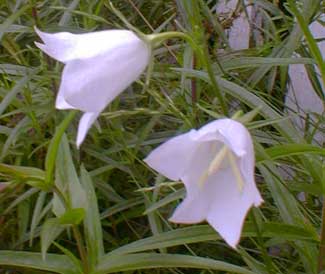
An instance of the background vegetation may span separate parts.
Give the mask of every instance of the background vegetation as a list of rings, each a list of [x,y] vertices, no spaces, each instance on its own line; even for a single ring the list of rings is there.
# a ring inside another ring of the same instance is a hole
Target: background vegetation
[[[177,39],[171,40],[155,50],[155,63],[149,86],[143,93],[144,77],[131,86],[104,111],[78,151],[75,145],[77,119],[73,120],[62,138],[57,156],[49,149],[61,122],[69,116],[69,111],[56,110],[54,104],[63,65],[52,60],[37,49],[33,42],[39,39],[33,29],[34,25],[47,32],[68,31],[78,33],[104,29],[127,28],[105,0],[50,0],[44,1],[0,0],[0,221],[0,273],[129,273],[319,273],[325,269],[325,229],[322,225],[322,210],[325,192],[324,148],[315,135],[323,135],[324,120],[321,114],[310,113],[301,117],[307,121],[304,129],[298,129],[291,120],[298,115],[289,111],[284,102],[290,80],[287,73],[289,63],[303,63],[308,65],[310,75],[321,88],[311,63],[323,67],[323,60],[314,54],[317,50],[315,40],[304,38],[308,32],[307,25],[324,14],[324,3],[319,0],[283,1],[259,0],[251,1],[262,19],[262,24],[254,26],[259,35],[252,35],[249,49],[236,51],[229,48],[225,30],[237,14],[221,17],[215,11],[216,1],[186,0],[113,0],[115,7],[123,13],[130,23],[145,33],[168,31],[188,32],[206,55],[197,56],[186,42]],[[260,113],[247,125],[254,138],[257,159],[256,180],[265,202],[260,208],[251,210],[247,218],[240,244],[237,250],[230,249],[213,229],[205,224],[183,226],[169,223],[167,219],[185,193],[181,183],[168,181],[148,168],[142,160],[153,148],[168,139],[191,128],[198,128],[210,120],[234,114],[238,109],[247,112],[258,108]],[[71,207],[64,220],[56,218],[52,210],[58,210],[58,195],[54,195],[54,190],[42,187],[42,182],[51,175],[48,168],[55,163],[54,179],[57,190],[63,192]],[[221,91],[225,103],[224,108],[217,98],[217,90]],[[324,95],[320,87],[317,95],[323,103]],[[296,50],[304,58],[291,58]],[[80,206],[85,208],[86,216],[77,210]],[[209,67],[216,80],[212,82]],[[239,1],[240,10],[244,1]]]

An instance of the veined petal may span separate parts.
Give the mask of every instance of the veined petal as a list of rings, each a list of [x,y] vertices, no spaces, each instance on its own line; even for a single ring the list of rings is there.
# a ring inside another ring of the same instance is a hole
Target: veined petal
[[[189,132],[172,138],[155,149],[143,160],[151,167],[168,178],[172,180],[179,180],[185,171],[196,148],[196,144],[193,140],[192,134],[193,135],[197,134],[195,130]]]
[[[139,77],[146,67],[149,61],[150,53],[146,45],[142,41],[137,44],[126,44],[125,46],[103,55],[99,55],[92,58],[84,59],[78,59],[68,62],[64,68],[59,92],[70,105],[85,112],[100,112],[117,96],[134,81]]]
[[[126,46],[135,47],[139,44],[146,46],[144,42],[136,36],[133,32],[126,30],[111,30],[101,31],[79,34],[74,34],[67,32],[53,33],[46,33],[35,28],[36,32],[44,42],[44,44],[36,42],[35,44],[44,52],[55,59],[64,63],[77,59],[85,59],[104,54],[111,51],[117,50]]]
[[[84,140],[86,136],[88,131],[92,125],[96,120],[100,114],[101,113],[92,113],[88,112],[88,113],[83,114],[79,122],[78,128],[77,139],[76,144],[78,148]]]

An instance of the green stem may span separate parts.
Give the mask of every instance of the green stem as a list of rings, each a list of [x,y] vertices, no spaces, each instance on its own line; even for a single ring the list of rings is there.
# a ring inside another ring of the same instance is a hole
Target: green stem
[[[66,198],[62,192],[61,192],[59,188],[54,185],[53,187],[53,191],[56,195],[57,194],[58,197],[65,209],[68,209],[68,203]]]
[[[208,56],[207,49],[204,45],[204,48],[199,47],[191,37],[187,34],[180,32],[164,32],[166,33],[154,34],[148,35],[142,38],[146,41],[151,44],[153,48],[156,47],[164,41],[168,39],[175,38],[179,38],[187,41],[195,52],[200,58],[203,62],[209,76],[212,85],[215,91],[223,112],[226,116],[228,114],[228,110],[224,99],[218,84],[215,76],[210,62]]]
[[[79,252],[83,267],[84,273],[84,274],[88,274],[89,272],[89,267],[87,258],[87,254],[82,236],[78,228],[78,226],[74,225],[72,227],[72,232],[73,230],[74,237],[77,243],[78,252]]]
[[[210,79],[212,85],[215,90],[217,98],[218,98],[220,104],[224,115],[228,116],[228,110],[224,99],[219,86],[216,80],[216,78],[213,71],[212,66],[208,57],[207,47],[205,46],[203,54],[202,52],[202,57],[205,62],[205,66]]]
[[[268,254],[264,244],[263,241],[262,234],[256,218],[256,212],[257,210],[255,208],[251,211],[253,211],[252,217],[253,223],[255,227],[257,236],[257,241],[262,253],[262,256],[265,264],[267,268],[267,271],[271,274],[277,273],[276,268],[275,270],[271,259]]]
[[[191,37],[184,33],[176,31],[172,31],[168,32],[165,32],[157,34],[143,35],[143,38],[142,36],[140,37],[148,43],[151,44],[153,48],[158,46],[164,42],[165,41],[169,39],[175,38],[179,38],[187,41],[191,40]]]
[[[240,110],[236,112],[232,115],[231,119],[235,120],[239,120],[239,118],[243,116],[243,112],[244,111]]]
[[[61,139],[65,131],[75,116],[77,112],[72,110],[67,117],[63,121],[57,129],[55,134],[50,144],[48,151],[47,157],[46,159],[47,161],[45,165],[46,166],[47,178],[46,182],[52,185],[53,179],[53,174],[56,157]],[[81,261],[83,266],[84,274],[89,274],[89,267],[87,258],[87,254],[83,240],[80,232],[77,226],[73,224],[72,228],[73,234],[76,241],[77,246]],[[66,210],[70,208],[70,205],[64,194],[62,192],[57,186],[53,185],[53,191],[58,197]]]
[[[320,236],[320,245],[319,249],[318,266],[318,271],[319,273],[325,270],[325,197],[324,197],[322,209],[322,220]]]
[[[73,234],[76,241],[77,246],[81,261],[83,266],[84,274],[88,274],[89,272],[89,266],[87,258],[87,253],[85,247],[84,242],[82,238],[81,234],[78,228],[78,226],[74,225],[72,227]],[[58,189],[55,185],[53,188],[53,192],[56,194],[62,203],[65,209],[67,209],[69,208],[69,204],[66,198],[59,188]]]

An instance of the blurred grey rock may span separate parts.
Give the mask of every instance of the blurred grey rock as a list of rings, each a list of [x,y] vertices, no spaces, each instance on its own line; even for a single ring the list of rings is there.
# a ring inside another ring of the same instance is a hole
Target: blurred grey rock
[[[242,9],[240,4],[241,0],[219,0],[215,8],[217,14],[225,19],[228,18],[231,22],[230,27],[225,29],[228,39],[229,45],[232,49],[236,50],[240,50],[249,48],[250,32],[250,26],[249,21],[244,10]],[[244,3],[246,8],[247,14],[250,18],[252,11],[252,6],[248,5],[249,1],[245,0]]]
[[[317,122],[317,114],[322,115],[324,111],[324,104],[316,92],[310,80],[306,69],[303,64],[294,64],[289,66],[289,76],[290,80],[287,94],[285,98],[285,106],[291,116],[292,115],[294,124],[303,132],[305,127],[305,119],[309,114],[312,122]],[[315,39],[325,39],[325,28],[320,22],[314,21],[309,27]],[[322,132],[318,130],[314,137],[315,141],[321,144],[325,141],[325,136]],[[317,42],[323,56],[325,56],[325,40]],[[315,67],[318,79],[322,86],[323,91],[324,89],[324,85],[323,87],[321,77],[319,74],[319,70]],[[294,55],[298,56],[300,55],[296,54]]]

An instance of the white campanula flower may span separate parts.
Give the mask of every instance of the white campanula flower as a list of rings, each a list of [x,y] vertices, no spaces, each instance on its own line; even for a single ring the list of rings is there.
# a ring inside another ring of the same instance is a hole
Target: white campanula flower
[[[45,44],[35,42],[40,49],[53,58],[65,64],[62,74],[61,82],[56,101],[56,108],[61,109],[77,109],[83,111],[84,113],[79,123],[77,139],[77,147],[83,142],[88,130],[106,106],[134,81],[138,78],[145,69],[149,62],[151,52],[150,46],[131,31],[125,30],[110,30],[81,34],[75,34],[64,32],[51,34],[35,29],[37,33]]]
[[[176,223],[197,223],[206,220],[225,240],[230,246],[234,247],[238,244],[245,217],[249,209],[253,206],[259,206],[263,201],[255,184],[254,173],[255,160],[252,139],[247,129],[240,123],[231,119],[221,119],[212,122],[197,130],[193,130],[173,138],[152,151],[144,161],[151,167],[171,180],[180,180],[184,183],[187,193],[185,199],[176,209],[170,220]]]

